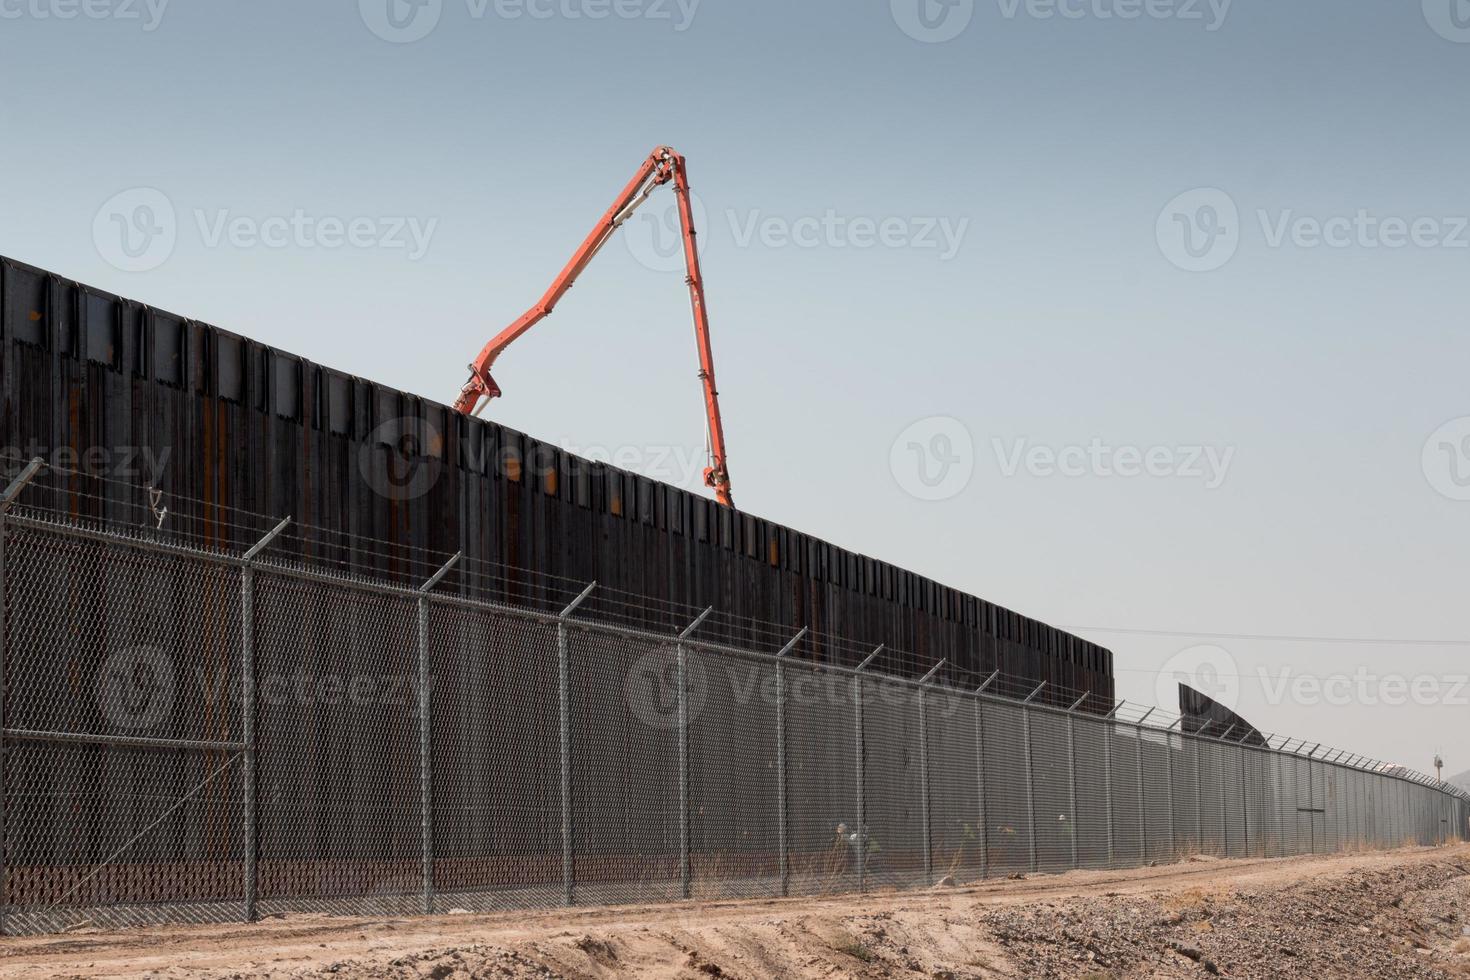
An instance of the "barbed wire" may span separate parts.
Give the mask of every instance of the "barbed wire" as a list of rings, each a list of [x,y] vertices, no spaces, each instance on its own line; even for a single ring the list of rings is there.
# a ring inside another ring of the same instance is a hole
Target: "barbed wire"
[[[11,505],[12,516],[57,528],[76,527],[122,541],[167,546],[202,555],[241,560],[245,551],[281,525],[280,542],[317,546],[304,553],[282,550],[261,556],[265,563],[405,593],[425,582],[453,561],[438,588],[468,600],[525,609],[547,615],[558,614],[594,584],[521,567],[377,539],[188,497],[170,496],[171,502],[186,501],[215,512],[206,516],[55,484],[59,481],[100,478],[43,463],[43,471],[34,475]],[[802,630],[798,649],[842,655],[865,666],[865,676],[909,684],[924,676],[935,688],[1072,712],[1161,735],[1176,734],[1300,754],[1310,746],[1307,757],[1372,772],[1389,773],[1446,790],[1453,787],[1406,767],[1249,726],[1183,716],[1177,712],[995,670],[988,674],[879,643],[866,643],[823,631]],[[651,625],[664,625],[673,637],[704,614],[700,635],[688,641],[691,645],[725,645],[759,655],[773,655],[798,635],[792,626],[596,585],[578,610],[578,621],[644,632]],[[852,669],[830,656],[810,659],[819,666]],[[104,479],[135,494],[153,489],[117,480]],[[375,573],[391,572],[403,582],[386,582]],[[240,532],[239,541],[219,533],[221,528]],[[343,551],[351,558],[321,554],[321,549]],[[0,452],[0,461],[17,458]]]

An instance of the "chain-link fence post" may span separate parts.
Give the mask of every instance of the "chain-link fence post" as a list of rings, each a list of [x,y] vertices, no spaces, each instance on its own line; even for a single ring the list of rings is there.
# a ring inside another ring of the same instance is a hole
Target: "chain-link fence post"
[[[1139,859],[1140,865],[1146,864],[1148,859],[1148,830],[1146,820],[1146,800],[1144,770],[1144,734],[1143,723],[1155,710],[1151,708],[1136,724],[1136,743],[1135,752],[1137,764],[1136,775],[1140,840],[1140,848]]]
[[[1114,722],[1112,720],[1122,703],[1118,703],[1105,717],[1103,728],[1103,759],[1105,796],[1107,863],[1110,868],[1115,867],[1116,860],[1115,805],[1113,757]]]
[[[988,799],[985,774],[985,746],[982,705],[984,692],[999,675],[998,668],[974,694],[974,715],[976,750],[977,798],[979,811],[978,842],[980,854],[981,879],[987,878],[989,870],[988,857]]]
[[[679,830],[681,896],[688,900],[692,894],[691,846],[689,792],[690,788],[689,769],[688,659],[688,649],[684,642],[714,610],[709,606],[679,636],[676,648],[677,668],[677,707]]]
[[[247,564],[241,569],[242,621],[242,655],[241,666],[243,763],[242,768],[243,796],[242,837],[243,917],[246,922],[255,920],[256,890],[256,859],[257,843],[256,832],[254,727],[253,624],[254,570]]]
[[[242,769],[243,791],[242,840],[243,914],[246,922],[256,919],[258,839],[257,834],[255,703],[254,597],[255,571],[253,562],[292,521],[288,516],[244,554],[241,569],[241,625],[242,631],[241,654],[241,689]]]
[[[1246,755],[1248,750],[1242,741],[1237,749],[1240,760],[1240,792],[1243,817],[1244,838],[1243,845],[1243,857],[1250,857],[1252,853],[1252,826],[1250,815]]]
[[[1176,823],[1175,788],[1175,755],[1172,731],[1175,725],[1182,724],[1182,717],[1170,725],[1165,735],[1165,748],[1167,773],[1168,820],[1171,863],[1178,860],[1180,849]]]
[[[1075,720],[1070,710],[1067,717],[1067,734],[1069,769],[1070,776],[1069,783],[1070,833],[1070,866],[1073,870],[1079,867],[1079,822],[1077,818],[1077,778]]]
[[[1029,838],[1028,856],[1030,872],[1035,873],[1039,867],[1035,789],[1035,767],[1032,740],[1031,710],[1029,706],[1048,684],[1044,681],[1022,702],[1023,742],[1025,765],[1025,796],[1028,816]]]
[[[1201,761],[1201,749],[1198,735],[1190,736],[1193,752],[1193,763],[1195,798],[1194,803],[1195,825],[1195,840],[1194,845],[1197,852],[1203,853],[1204,848],[1203,833],[1203,791],[1202,787],[1203,777]]]
[[[880,644],[858,667],[853,679],[854,695],[856,773],[856,816],[857,826],[854,831],[852,840],[857,853],[858,891],[863,893],[866,888],[867,837],[866,827],[865,766],[864,690],[862,673],[886,648]]]
[[[948,659],[942,659],[918,682],[917,699],[919,730],[919,752],[921,771],[921,793],[922,839],[924,850],[924,869],[926,885],[933,885],[933,868],[931,800],[931,790],[928,751],[928,730],[926,708],[926,687],[946,664]]]
[[[422,912],[432,914],[435,909],[435,897],[433,800],[432,746],[430,634],[430,611],[428,594],[460,560],[462,553],[456,553],[421,586],[417,608],[419,752],[421,846],[421,884]]]
[[[598,583],[592,582],[560,613],[556,626],[558,669],[559,777],[563,882],[563,903],[568,906],[575,905],[575,865],[571,770],[571,725],[569,644],[566,623],[570,616],[596,589]]]
[[[1078,818],[1077,763],[1075,722],[1075,714],[1091,695],[1089,691],[1080,697],[1067,709],[1067,731],[1069,774],[1070,838],[1070,868],[1075,869],[1080,868],[1079,849],[1080,822]]]
[[[785,676],[784,660],[809,632],[805,627],[777,653],[775,664],[775,702],[776,725],[778,854],[780,883],[779,894],[783,897],[789,896],[790,876],[788,777],[787,770],[787,730]]]

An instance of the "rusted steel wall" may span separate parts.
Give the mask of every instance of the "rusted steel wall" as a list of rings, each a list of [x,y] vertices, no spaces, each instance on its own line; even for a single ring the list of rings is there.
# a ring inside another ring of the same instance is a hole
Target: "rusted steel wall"
[[[177,519],[223,544],[248,545],[274,515],[414,548],[465,555],[528,570],[519,586],[534,601],[541,573],[761,620],[913,652],[921,664],[942,658],[983,676],[993,670],[1099,696],[1088,707],[1113,696],[1111,653],[1102,647],[939,583],[751,515],[722,509],[709,499],[569,454],[502,426],[453,414],[442,405],[333,370],[214,327],[111,295],[11,260],[3,260],[3,441],[12,453],[85,461],[89,449],[116,465],[125,451],[169,452],[159,484]],[[304,535],[287,538],[284,546],[381,574],[420,575],[399,558]],[[110,517],[136,513],[144,495],[116,483],[86,480],[76,488],[119,503],[100,505],[79,496],[71,504],[79,513]],[[803,655],[851,660],[855,654],[818,643]],[[234,515],[240,508],[264,516],[249,526]]]
[[[1228,707],[1217,702],[1200,691],[1181,683],[1179,689],[1182,732],[1190,734],[1204,734],[1218,738],[1228,736],[1229,740],[1249,745],[1266,746],[1266,739],[1258,729]]]

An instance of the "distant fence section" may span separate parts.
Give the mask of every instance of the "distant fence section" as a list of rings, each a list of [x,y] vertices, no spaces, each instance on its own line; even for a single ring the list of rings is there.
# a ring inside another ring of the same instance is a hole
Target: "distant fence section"
[[[436,575],[416,590],[271,559],[269,538],[245,554],[225,553],[15,509],[0,516],[0,576],[3,580],[0,926],[9,934],[58,930],[79,922],[225,921],[298,910],[377,914],[859,892],[1072,868],[1125,868],[1202,853],[1224,857],[1272,857],[1467,839],[1468,799],[1419,775],[1205,736],[1089,709],[1068,711],[930,677],[914,681],[806,661],[799,635],[784,649],[746,650],[700,641],[697,616],[679,634],[656,635],[580,618],[575,603],[559,615],[455,596]]]

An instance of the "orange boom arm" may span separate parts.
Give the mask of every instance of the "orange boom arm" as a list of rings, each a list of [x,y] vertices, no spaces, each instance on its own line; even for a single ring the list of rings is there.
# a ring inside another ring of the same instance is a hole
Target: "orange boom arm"
[[[490,341],[469,366],[471,375],[453,405],[458,412],[477,415],[489,401],[503,393],[489,372],[503,350],[553,312],[555,307],[610,238],[660,186],[672,182],[677,199],[695,329],[707,421],[709,445],[704,481],[724,506],[733,506],[703,280],[698,254],[687,170],[684,158],[668,146],[656,148],[574,254],[539,302]]]

